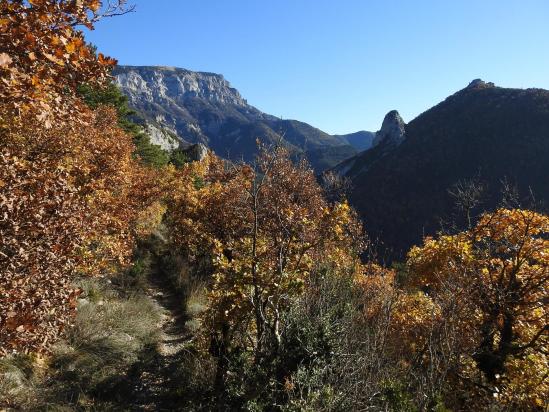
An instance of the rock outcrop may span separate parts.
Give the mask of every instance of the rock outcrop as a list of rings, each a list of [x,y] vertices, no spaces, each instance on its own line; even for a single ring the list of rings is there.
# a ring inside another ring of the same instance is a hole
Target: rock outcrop
[[[193,161],[201,161],[207,156],[208,152],[208,150],[206,146],[200,143],[196,144],[194,144],[187,147],[187,148],[183,149],[183,153],[187,156],[188,160]]]
[[[399,146],[404,141],[406,137],[405,129],[406,125],[397,110],[393,110],[385,115],[380,131],[376,132],[370,148],[361,152],[356,155],[345,160],[334,167],[331,171],[341,176],[351,178],[368,170],[373,162],[389,153]]]
[[[477,79],[472,80],[466,88],[467,89],[484,88],[495,87],[494,83],[490,82],[486,82],[479,78]]]
[[[171,151],[180,147],[181,141],[177,137],[176,133],[165,128],[158,126],[153,123],[146,123],[145,129],[150,139],[150,143],[160,146],[164,150]]]
[[[405,123],[397,110],[391,110],[384,118],[381,129],[377,132],[372,144],[372,148],[381,144],[398,146],[405,140]]]

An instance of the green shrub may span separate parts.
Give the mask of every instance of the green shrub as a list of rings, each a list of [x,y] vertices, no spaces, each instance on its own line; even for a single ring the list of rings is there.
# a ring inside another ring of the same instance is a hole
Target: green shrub
[[[181,149],[175,149],[170,153],[169,162],[169,163],[174,165],[175,167],[179,169],[180,168],[185,164],[189,162],[189,159],[187,154]]]
[[[413,412],[418,410],[413,401],[413,399],[407,391],[405,386],[402,382],[396,381],[391,381],[389,382],[383,383],[381,394],[381,401],[385,404],[393,411],[398,412]]]

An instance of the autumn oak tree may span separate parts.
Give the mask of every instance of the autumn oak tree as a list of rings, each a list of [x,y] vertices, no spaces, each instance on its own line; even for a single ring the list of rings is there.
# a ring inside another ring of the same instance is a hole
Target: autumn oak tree
[[[460,377],[492,391],[497,399],[518,409],[541,408],[549,395],[548,363],[549,329],[548,293],[549,283],[549,217],[529,210],[510,209],[500,209],[495,212],[483,215],[478,223],[468,231],[452,236],[442,236],[438,239],[427,239],[422,247],[415,247],[410,251],[408,261],[412,282],[423,289],[434,303],[454,299],[461,311],[459,316],[462,344],[466,351],[460,365]],[[446,294],[450,284],[455,289],[451,297]],[[475,368],[482,373],[480,377],[475,372]]]
[[[92,110],[80,100],[77,90],[80,84],[106,85],[109,80],[109,71],[115,61],[93,51],[85,42],[79,24],[90,28],[103,14],[112,15],[124,11],[122,1],[104,9],[100,1],[0,0],[0,306],[0,354],[16,351],[45,351],[69,324],[78,292],[71,283],[75,275],[107,273],[125,264],[132,248],[137,221],[154,202],[160,188],[153,182],[154,175],[139,165],[132,156],[134,149],[131,137],[119,128],[117,115],[113,109],[102,107]]]
[[[108,58],[99,53],[97,56],[85,41],[83,34],[76,26],[83,26],[92,29],[95,22],[102,17],[124,12],[124,1],[120,1],[102,11],[102,2],[98,0],[69,1],[65,0],[32,0],[28,2],[20,0],[1,0],[0,5],[0,69],[2,76],[2,87],[0,88],[3,110],[14,115],[34,114],[41,121],[50,126],[60,116],[71,116],[78,110],[74,92],[79,85],[85,83],[102,84],[108,77],[108,68],[116,63],[114,59]]]
[[[310,273],[323,265],[343,266],[356,260],[359,252],[361,228],[346,202],[330,204],[326,201],[313,173],[305,162],[294,164],[283,147],[263,148],[253,165],[227,164],[211,156],[200,185],[196,187],[196,170],[191,172],[193,165],[189,165],[181,171],[188,176],[185,194],[173,204],[169,215],[174,228],[174,240],[180,248],[193,251],[211,250],[209,256],[212,279],[209,309],[203,319],[210,337],[210,349],[219,360],[217,384],[221,384],[226,367],[225,360],[235,347],[249,351],[257,363],[269,360],[276,355],[281,339],[283,313],[303,291],[307,284]]]

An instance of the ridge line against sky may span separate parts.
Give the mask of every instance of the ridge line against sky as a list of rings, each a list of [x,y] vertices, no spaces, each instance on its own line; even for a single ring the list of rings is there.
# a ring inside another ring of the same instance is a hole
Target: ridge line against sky
[[[251,0],[130,0],[136,7],[136,13],[99,22],[95,30],[86,34],[88,40],[98,46],[99,50],[118,59],[120,64],[172,66],[221,74],[254,106],[271,115],[303,121],[331,134],[343,134],[363,130],[378,131],[385,114],[392,109],[398,110],[407,122],[466,85],[474,78],[482,78],[499,86],[521,88],[536,87],[549,89],[549,53],[540,46],[549,41],[549,2],[542,0],[494,0],[453,2],[429,0],[414,1],[348,0],[281,0],[270,2]]]

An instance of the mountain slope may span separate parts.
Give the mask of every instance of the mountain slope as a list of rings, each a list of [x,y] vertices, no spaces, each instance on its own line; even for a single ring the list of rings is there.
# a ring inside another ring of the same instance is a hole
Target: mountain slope
[[[361,131],[345,135],[336,135],[343,138],[352,146],[359,151],[363,151],[369,149],[372,145],[373,141],[375,137],[375,133],[367,131]]]
[[[284,120],[264,113],[249,104],[221,75],[210,73],[194,72],[180,68],[143,66],[119,66],[113,71],[118,84],[129,99],[129,103],[145,120],[153,137],[153,142],[171,150],[175,145],[173,136],[182,143],[203,143],[219,155],[236,160],[251,160],[256,151],[256,138],[268,143],[280,141],[296,153],[303,153],[310,161],[317,171],[324,170],[359,152],[358,148],[369,144],[363,142],[361,138],[348,135],[332,136],[305,123],[294,120]],[[170,132],[162,134],[162,130]]]
[[[350,200],[364,219],[368,232],[381,240],[393,258],[400,258],[411,245],[419,242],[424,234],[434,234],[440,227],[440,222],[451,218],[456,213],[455,200],[449,192],[457,183],[472,180],[479,182],[484,188],[482,209],[495,208],[501,198],[502,180],[506,181],[516,187],[520,196],[525,197],[532,191],[538,200],[549,201],[549,91],[538,89],[521,90],[500,88],[481,81],[473,81],[470,86],[456,93],[404,126],[405,135],[399,145],[380,144],[338,166],[336,170],[351,179],[353,186]]]

